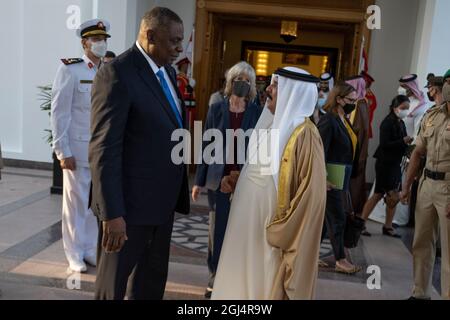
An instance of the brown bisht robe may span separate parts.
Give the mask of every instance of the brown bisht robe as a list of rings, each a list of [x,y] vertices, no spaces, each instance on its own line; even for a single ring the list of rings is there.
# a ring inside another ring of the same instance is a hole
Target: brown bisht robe
[[[327,187],[326,186],[326,171],[323,145],[317,127],[307,118],[304,123],[296,129],[289,140],[284,152],[280,168],[277,210],[272,222],[267,226],[267,238],[270,245],[281,249],[282,255],[280,267],[275,277],[274,283],[270,298],[277,300],[288,299],[293,300],[314,298],[316,282],[318,275],[318,263],[322,230],[325,212]]]
[[[356,158],[357,162],[352,177],[350,184],[350,192],[352,201],[353,211],[357,214],[361,214],[366,201],[367,201],[366,182],[366,166],[368,157],[369,135],[370,120],[369,109],[366,99],[362,99],[357,102],[355,113],[351,117],[351,123],[358,138],[358,146]]]

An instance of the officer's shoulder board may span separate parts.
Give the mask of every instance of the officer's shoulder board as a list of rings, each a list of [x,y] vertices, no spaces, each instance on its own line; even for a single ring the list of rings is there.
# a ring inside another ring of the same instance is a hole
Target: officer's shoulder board
[[[436,117],[441,111],[441,106],[437,105],[438,106],[434,106],[428,110],[424,116],[425,125],[428,127],[432,126],[433,125],[433,121]]]
[[[80,63],[84,61],[83,59],[79,58],[68,58],[66,59],[61,59],[62,63],[66,65],[70,65]]]
[[[440,108],[440,105],[434,105],[426,111],[426,114],[428,114],[435,111]]]

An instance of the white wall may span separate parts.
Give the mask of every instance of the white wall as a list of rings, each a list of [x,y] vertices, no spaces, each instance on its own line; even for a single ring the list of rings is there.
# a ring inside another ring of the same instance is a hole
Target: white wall
[[[184,48],[186,48],[188,42],[195,24],[195,13],[196,9],[195,0],[159,0],[154,3],[160,6],[166,7],[172,10],[178,14],[183,21],[184,25]]]
[[[381,7],[381,30],[373,30],[369,60],[369,73],[375,78],[375,82],[372,88],[378,100],[378,107],[375,113],[373,124],[373,128],[374,138],[370,140],[369,151],[369,158],[367,166],[367,181],[373,182],[375,177],[375,172],[374,167],[375,163],[374,154],[379,142],[379,127],[383,119],[389,112],[390,103],[396,94],[399,85],[398,81],[401,76],[412,72],[411,67],[416,36],[416,27],[419,8],[419,3],[425,0],[377,0],[375,3]]]
[[[51,84],[54,77],[61,58],[70,57],[79,57],[82,51],[79,39],[76,38],[75,31],[67,29],[66,21],[69,16],[66,12],[68,5],[79,5],[82,10],[82,17],[90,17],[92,5],[86,6],[85,0],[47,0],[31,1],[20,0],[16,1],[2,1],[0,13],[0,36],[4,39],[8,39],[8,50],[2,50],[0,62],[1,75],[0,86],[2,92],[0,96],[0,137],[5,158],[21,159],[35,161],[51,161],[51,150],[44,139],[45,135],[44,129],[49,128],[48,114],[40,111],[37,86]]]
[[[79,57],[83,54],[80,41],[76,36],[75,30],[69,30],[66,26],[66,22],[70,15],[66,12],[69,5],[78,5],[81,10],[81,22],[98,16],[111,22],[109,49],[119,54],[126,50],[135,42],[140,20],[144,13],[157,5],[169,7],[179,14],[185,23],[185,44],[189,39],[194,22],[195,0],[167,0],[163,1],[151,0],[2,0],[0,4],[0,39],[8,39],[8,48],[2,50],[0,60],[0,138],[4,158],[46,162],[51,162],[51,148],[46,144],[44,130],[49,128],[49,118],[45,112],[40,111],[37,86],[52,84],[61,58]]]
[[[418,75],[422,81],[421,84],[425,84],[426,75],[431,72],[437,75],[443,75],[450,67],[450,60],[449,56],[450,50],[450,27],[448,15],[450,12],[450,1],[446,0],[427,0],[421,2],[421,9],[419,12],[419,21],[423,24],[416,34],[414,50],[414,58],[411,65],[411,70]]]
[[[126,1],[122,0],[98,0],[98,18],[107,20],[111,25],[110,33],[112,37],[108,41],[108,49],[115,52],[118,55],[130,47],[133,40],[135,41],[135,36],[131,39],[129,38],[132,31],[134,31],[135,21],[128,21],[128,14],[131,10],[134,14],[136,10],[136,0],[130,0]],[[133,17],[135,20],[135,13]]]
[[[424,1],[420,1],[419,6],[416,31],[413,50],[413,56],[410,68],[412,73],[418,74],[419,81],[422,84],[426,78],[428,66],[431,40],[431,36],[436,5],[436,0],[426,0]]]
[[[141,20],[144,14],[156,6],[161,6],[169,8],[179,15],[183,21],[185,30],[184,37],[184,48],[186,48],[188,42],[195,23],[195,0],[99,0],[99,11],[104,19],[109,19],[113,25],[112,30],[116,38],[120,39],[123,43],[116,43],[113,38],[110,43],[111,49],[115,50],[119,53],[129,48],[136,40]],[[123,14],[125,9],[126,15]]]
[[[23,148],[22,141],[22,130],[23,126],[22,115],[22,92],[23,88],[22,83],[23,75],[22,71],[23,51],[21,36],[23,33],[23,6],[24,0],[9,1],[2,3],[2,7],[0,11],[0,38],[4,39],[3,44],[8,44],[8,48],[2,47],[2,55],[0,61],[0,139],[4,156],[6,156],[7,151],[21,153]],[[16,36],[11,36],[11,29],[3,26],[15,26]],[[9,39],[7,43],[5,39]]]

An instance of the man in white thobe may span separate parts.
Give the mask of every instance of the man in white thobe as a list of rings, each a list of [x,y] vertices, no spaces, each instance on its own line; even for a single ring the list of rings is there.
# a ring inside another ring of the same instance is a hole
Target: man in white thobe
[[[228,224],[215,281],[212,299],[242,299],[246,300],[287,299],[313,299],[318,271],[317,262],[319,256],[321,232],[324,218],[326,197],[326,176],[323,146],[317,129],[309,118],[313,113],[317,100],[318,93],[317,88],[318,79],[297,68],[290,67],[277,70],[267,91],[269,98],[265,108],[250,140],[247,163],[240,174],[233,196]],[[222,189],[227,192],[233,191],[234,176],[223,178]],[[267,163],[262,155],[267,154],[270,159]]]

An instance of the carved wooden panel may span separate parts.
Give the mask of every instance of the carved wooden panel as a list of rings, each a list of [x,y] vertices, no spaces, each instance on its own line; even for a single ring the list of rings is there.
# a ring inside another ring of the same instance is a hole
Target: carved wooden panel
[[[341,9],[360,10],[364,10],[367,8],[365,0],[317,0],[313,1],[309,0],[241,0],[214,0],[216,1],[230,3],[230,7],[232,2],[235,2],[241,4],[245,3],[258,4],[280,5],[281,6],[285,5],[294,6],[308,7],[313,8],[324,8],[328,9],[332,8]],[[204,1],[208,3],[208,0]]]

